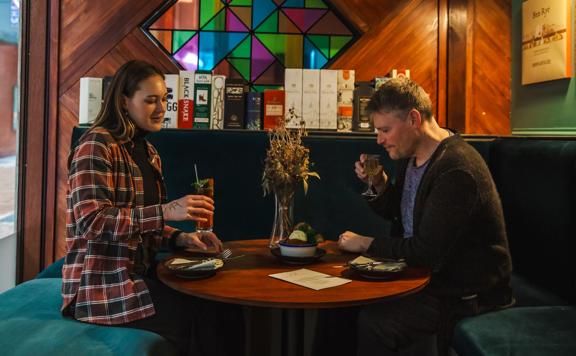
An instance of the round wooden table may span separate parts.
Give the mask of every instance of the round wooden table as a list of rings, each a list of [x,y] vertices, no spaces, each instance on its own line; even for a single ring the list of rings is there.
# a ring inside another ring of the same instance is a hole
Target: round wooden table
[[[255,307],[274,308],[282,309],[282,319],[276,329],[285,329],[280,333],[286,338],[281,341],[282,351],[277,353],[284,355],[304,355],[304,321],[306,312],[321,308],[335,308],[361,305],[409,295],[423,289],[429,281],[430,273],[427,269],[409,268],[398,278],[393,280],[364,280],[355,278],[346,267],[346,263],[355,258],[357,254],[344,253],[339,250],[335,241],[327,241],[319,246],[326,250],[326,255],[313,264],[303,265],[289,265],[272,255],[268,247],[268,239],[225,242],[224,247],[232,250],[234,256],[245,255],[242,257],[226,261],[224,266],[212,277],[199,280],[190,280],[175,276],[161,263],[158,267],[158,278],[164,283],[174,289],[186,294],[215,301]],[[270,274],[284,272],[304,268],[334,276],[353,279],[350,283],[317,291],[270,277]]]
[[[227,261],[214,277],[200,280],[189,280],[175,276],[161,263],[158,267],[158,276],[161,281],[175,290],[198,297],[221,302],[262,307],[301,309],[346,307],[381,301],[390,298],[395,298],[414,293],[424,288],[429,281],[430,273],[427,269],[408,268],[400,278],[392,280],[367,280],[355,279],[350,283],[317,291],[270,277],[271,274],[303,268],[343,278],[354,278],[344,265],[358,255],[340,252],[335,241],[327,241],[319,246],[326,250],[326,254],[315,263],[306,265],[293,265],[287,264],[271,254],[268,247],[268,239],[225,242],[224,247],[232,250],[234,256],[243,255],[245,256]]]

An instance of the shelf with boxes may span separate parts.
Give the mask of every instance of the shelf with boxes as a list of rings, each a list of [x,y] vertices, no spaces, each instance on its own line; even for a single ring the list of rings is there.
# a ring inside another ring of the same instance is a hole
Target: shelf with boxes
[[[375,129],[365,108],[375,90],[381,83],[390,78],[396,76],[395,72],[383,77],[378,77],[370,82],[355,82],[355,70],[308,69],[288,68],[285,71],[285,83],[277,89],[267,89],[262,92],[250,91],[245,81],[231,78],[205,71],[181,71],[177,74],[165,74],[165,80],[168,93],[168,99],[165,116],[164,127],[178,129],[218,129],[269,130],[280,125],[283,120],[288,128],[297,128],[304,124],[308,131],[319,131],[372,133]],[[97,116],[105,96],[111,77],[97,78],[84,76],[80,81],[80,99],[79,122],[82,125],[91,123]]]

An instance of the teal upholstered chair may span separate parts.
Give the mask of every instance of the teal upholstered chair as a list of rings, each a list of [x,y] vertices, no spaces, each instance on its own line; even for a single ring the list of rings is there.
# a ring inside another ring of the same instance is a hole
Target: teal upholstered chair
[[[76,355],[95,356],[118,355],[126,356],[157,355],[177,355],[175,349],[169,342],[159,335],[146,331],[134,329],[93,325],[62,317],[60,313],[61,299],[60,291],[61,287],[61,278],[42,278],[29,281],[0,294],[0,353],[4,355],[17,356],[40,355]]]

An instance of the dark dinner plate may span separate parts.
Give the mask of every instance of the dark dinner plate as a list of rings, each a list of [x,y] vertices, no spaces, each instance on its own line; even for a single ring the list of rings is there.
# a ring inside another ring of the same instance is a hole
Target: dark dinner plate
[[[270,250],[273,255],[283,262],[289,264],[308,264],[313,263],[317,261],[326,254],[325,249],[317,248],[314,256],[304,257],[298,257],[288,256],[282,255],[279,248],[274,248]]]
[[[393,279],[398,277],[405,271],[407,267],[406,263],[403,261],[383,260],[385,261],[376,261],[376,264],[355,264],[351,263],[349,264],[350,268],[353,272],[361,277],[366,279],[385,280]]]
[[[202,279],[210,277],[216,274],[217,270],[221,268],[222,264],[213,268],[200,268],[192,269],[189,267],[205,262],[211,258],[182,258],[191,261],[189,263],[174,265],[171,264],[174,258],[172,258],[164,262],[165,267],[171,272],[178,277],[182,278],[191,279]]]

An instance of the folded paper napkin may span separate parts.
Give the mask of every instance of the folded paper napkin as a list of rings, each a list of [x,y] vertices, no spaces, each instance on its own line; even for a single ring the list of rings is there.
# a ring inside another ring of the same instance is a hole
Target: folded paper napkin
[[[217,269],[223,266],[223,261],[220,259],[213,258],[197,261],[199,260],[189,260],[181,258],[176,258],[170,262],[170,267],[174,269],[190,271],[191,270],[212,270]]]
[[[361,269],[365,270],[369,270],[383,272],[399,272],[404,270],[408,265],[402,260],[375,260],[364,256],[360,256],[355,259],[349,262],[349,264]]]

